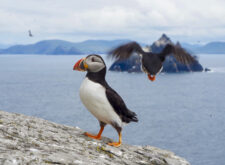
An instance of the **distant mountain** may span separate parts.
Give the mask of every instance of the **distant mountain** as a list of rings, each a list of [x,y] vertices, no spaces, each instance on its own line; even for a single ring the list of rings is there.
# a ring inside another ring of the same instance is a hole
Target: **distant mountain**
[[[83,42],[73,43],[75,42],[70,42],[62,40],[44,40],[33,44],[23,45],[16,45],[12,46],[3,44],[0,44],[0,54],[49,54],[56,55],[63,54],[61,55],[82,54],[92,54],[90,53],[102,54],[107,53],[109,50],[118,45],[129,42],[131,40],[110,40],[112,41],[104,40],[87,40]],[[212,42],[205,45],[194,44],[182,43],[181,45],[185,48],[191,52],[196,53],[220,54],[225,54],[225,42]],[[159,52],[162,48],[165,43],[171,42],[169,38],[164,34],[163,34],[160,39],[156,41],[150,46],[147,48],[154,52]],[[141,46],[145,46],[147,44],[143,43],[140,43]]]
[[[77,54],[82,54],[97,53],[99,54],[108,52],[109,50],[118,45],[124,43],[129,42],[129,40],[114,40],[110,41],[102,40],[89,40],[82,42],[76,43],[60,40],[43,40],[45,41],[41,41],[34,44],[24,45],[18,45],[12,46],[6,49],[2,49],[0,50],[0,54],[48,54],[59,55],[59,54],[63,55],[68,54],[66,55]]]
[[[0,44],[0,49],[5,49],[11,46],[12,45],[4,44]]]
[[[210,42],[210,43],[203,45],[196,44],[192,44],[182,43],[182,46],[187,49],[195,53],[199,53],[214,54],[225,54],[225,42]]]
[[[209,43],[203,46],[199,47],[194,50],[194,52],[198,53],[202,53],[215,54],[225,54],[225,42],[212,42],[210,43]]]
[[[197,61],[197,57],[195,62],[192,64],[188,65],[182,64],[176,60],[173,56],[168,56],[163,64],[163,68],[162,72],[168,72],[172,73],[177,72],[184,72],[199,71],[203,71],[203,68],[202,65]],[[109,70],[114,71],[118,71],[137,72],[141,72],[141,62],[140,58],[137,54],[133,54],[129,59],[121,61],[117,61],[112,64]],[[160,53],[167,44],[173,44],[171,40],[164,34],[161,37],[150,46],[143,48],[146,51],[150,51],[156,53]],[[176,43],[177,46],[181,46],[179,42]]]
[[[196,49],[202,46],[203,45],[197,44],[193,44],[185,43],[181,43],[182,47],[184,47],[184,48],[189,50],[192,51],[195,49]]]
[[[94,53],[98,54],[99,52],[99,54],[106,53],[111,49],[114,47],[115,47],[121,44],[129,42],[131,40],[109,40],[111,41],[103,40],[87,40],[85,41],[80,43],[76,43],[76,47],[80,49],[79,50],[82,52],[85,52],[85,54]]]
[[[47,40],[45,41],[41,41],[37,43],[33,44],[25,45],[18,45],[12,46],[6,49],[2,50],[1,51],[0,53],[5,54],[61,54],[59,53],[66,54],[64,53],[68,51],[73,47],[73,43],[71,42],[64,41],[60,40]],[[81,53],[77,50],[75,50],[74,53]]]

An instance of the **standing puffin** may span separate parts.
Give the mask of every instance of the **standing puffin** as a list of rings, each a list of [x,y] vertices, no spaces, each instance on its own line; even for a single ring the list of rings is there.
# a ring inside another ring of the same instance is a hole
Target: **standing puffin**
[[[195,58],[192,56],[180,46],[171,44],[167,44],[161,52],[159,53],[146,52],[142,50],[141,46],[136,42],[130,42],[128,43],[120,46],[110,51],[109,54],[113,57],[119,60],[124,60],[128,58],[133,54],[131,53],[139,53],[137,54],[141,57],[142,71],[146,73],[147,73],[149,80],[153,81],[155,80],[155,76],[162,71],[163,67],[163,63],[165,60],[166,56],[173,54],[173,55],[177,61],[181,62],[183,64],[190,64],[194,62],[196,62]]]
[[[91,138],[96,139],[101,139],[101,135],[103,131],[106,124],[110,124],[117,130],[119,137],[119,141],[117,142],[108,143],[108,145],[119,147],[122,142],[122,136],[121,134],[123,123],[136,122],[138,121],[136,114],[128,109],[123,100],[116,91],[113,90],[108,84],[105,79],[106,71],[106,66],[103,59],[99,55],[91,54],[86,57],[81,59],[74,64],[73,70],[82,71],[87,71],[86,77],[82,83],[80,89],[80,97],[82,102],[85,106],[99,121],[100,125],[100,129],[97,135],[93,135],[86,132],[85,131],[85,135]]]

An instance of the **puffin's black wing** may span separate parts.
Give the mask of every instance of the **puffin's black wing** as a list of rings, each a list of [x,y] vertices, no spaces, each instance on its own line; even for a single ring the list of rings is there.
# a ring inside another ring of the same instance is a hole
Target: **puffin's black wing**
[[[166,56],[173,54],[173,55],[177,61],[178,61],[184,64],[188,64],[192,63],[196,61],[195,58],[184,49],[181,47],[177,45],[169,44],[167,44],[163,50],[162,51],[162,52],[158,54],[159,56],[163,63],[163,60],[164,62]]]
[[[114,49],[109,52],[109,55],[119,60],[123,60],[129,58],[133,52],[139,53],[142,54],[146,53],[142,50],[142,49],[140,45],[136,42],[129,42],[129,43],[122,45]]]
[[[119,95],[118,93],[117,95],[117,91],[116,93],[111,87],[107,87],[109,88],[106,88],[106,94],[107,98],[109,101],[109,102],[112,106],[116,113],[119,115],[123,122],[128,123],[132,121],[137,122],[138,120],[136,116],[136,113],[133,112],[128,109],[125,104],[123,100]]]

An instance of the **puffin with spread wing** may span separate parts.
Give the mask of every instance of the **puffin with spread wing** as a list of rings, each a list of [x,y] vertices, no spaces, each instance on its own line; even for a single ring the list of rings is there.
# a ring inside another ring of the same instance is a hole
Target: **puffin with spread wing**
[[[145,52],[137,42],[130,42],[128,43],[120,46],[114,49],[109,52],[109,55],[119,60],[124,60],[128,58],[133,54],[131,53],[137,53],[141,58],[141,62],[142,66],[141,67],[143,72],[147,73],[148,77],[151,81],[155,81],[155,76],[162,71],[163,67],[163,63],[168,55],[173,55],[177,61],[183,64],[190,64],[195,62],[196,61],[194,57],[184,49],[178,45],[168,44],[165,46],[163,50],[159,53]]]

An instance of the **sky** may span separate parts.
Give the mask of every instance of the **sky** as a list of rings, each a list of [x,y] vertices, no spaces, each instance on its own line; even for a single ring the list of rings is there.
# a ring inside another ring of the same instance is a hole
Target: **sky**
[[[21,44],[34,43],[41,40],[56,39],[78,42],[90,39],[102,39],[106,40],[123,39],[128,39],[149,44],[156,40],[164,33],[168,35],[174,42],[177,41],[195,44],[198,43],[206,43],[214,41],[225,41],[225,0],[0,0],[0,44]],[[33,37],[29,37],[28,32],[29,28],[32,31]]]

